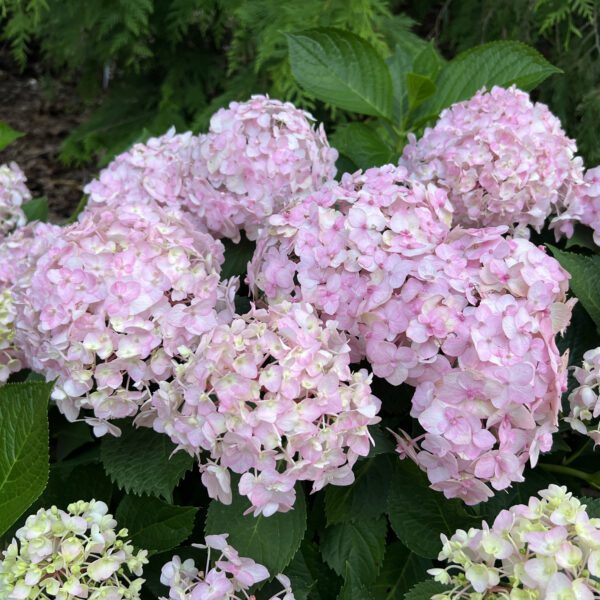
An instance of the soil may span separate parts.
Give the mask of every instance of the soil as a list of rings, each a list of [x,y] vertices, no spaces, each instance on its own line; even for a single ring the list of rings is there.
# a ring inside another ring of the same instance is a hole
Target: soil
[[[96,170],[93,165],[78,166],[66,165],[59,159],[61,145],[67,135],[85,119],[86,111],[73,85],[50,78],[34,65],[22,73],[5,53],[0,52],[0,119],[25,135],[0,152],[0,164],[13,161],[17,162],[27,177],[27,184],[34,198],[44,196],[48,199],[51,222],[62,222],[70,216],[81,198],[83,185],[93,177]]]

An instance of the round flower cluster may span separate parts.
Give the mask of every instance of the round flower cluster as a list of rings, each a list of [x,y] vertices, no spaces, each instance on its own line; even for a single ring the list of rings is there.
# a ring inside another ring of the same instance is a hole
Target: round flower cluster
[[[32,369],[45,374],[48,380],[57,378],[52,394],[62,412],[71,420],[76,420],[81,409],[93,410],[93,417],[84,419],[94,426],[97,435],[119,432],[109,419],[134,416],[142,404],[150,399],[152,386],[172,376],[177,361],[196,344],[200,336],[233,315],[232,297],[236,281],[221,283],[219,273],[224,257],[222,244],[207,234],[194,231],[193,227],[162,212],[158,206],[129,203],[117,211],[109,209],[89,211],[80,222],[60,230],[60,234],[37,261],[27,293],[28,308],[19,327],[39,340],[27,359]]]
[[[449,539],[442,535],[443,548],[438,559],[452,563],[444,569],[438,568],[429,571],[438,582],[452,587],[449,591],[432,596],[432,600],[485,599],[497,599],[532,600],[536,599],[555,600],[565,599],[590,600],[600,597],[600,519],[590,518],[584,505],[563,487],[552,485],[539,493],[539,497],[531,497],[527,505],[521,504],[500,512],[491,527],[483,521],[482,529],[459,530]]]
[[[0,383],[4,383],[12,373],[31,366],[29,358],[40,345],[40,332],[36,329],[28,326],[32,317],[29,302],[31,277],[37,261],[62,231],[58,226],[37,222],[21,227],[3,239],[0,246]]]
[[[566,388],[566,358],[561,358],[555,343],[555,335],[566,327],[571,316],[572,301],[565,301],[569,275],[540,248],[521,238],[503,239],[504,227],[477,230],[453,230],[445,243],[438,246],[432,256],[424,259],[421,269],[430,279],[408,281],[404,287],[405,297],[411,297],[406,337],[421,344],[417,354],[420,363],[412,372],[411,382],[416,388],[412,401],[411,416],[416,417],[426,433],[412,441],[399,437],[399,451],[410,456],[426,471],[434,489],[442,491],[448,497],[459,497],[469,504],[475,504],[493,495],[486,482],[499,491],[522,479],[522,473],[527,459],[535,466],[540,451],[548,451],[552,443],[552,433],[556,431],[561,394]],[[429,343],[430,355],[422,354]],[[439,347],[443,353],[435,355]]]
[[[279,215],[271,217],[269,236],[259,241],[249,273],[250,284],[263,290],[268,300],[291,296],[313,304],[324,319],[335,319],[338,327],[352,336],[355,361],[365,355],[375,374],[396,385],[406,381],[416,387],[411,413],[426,431],[414,441],[399,438],[399,449],[427,471],[434,488],[473,504],[493,495],[486,482],[500,490],[519,480],[528,458],[535,464],[539,452],[549,449],[565,384],[565,368],[555,344],[554,335],[568,324],[572,304],[566,302],[568,275],[555,260],[525,239],[505,239],[506,227],[449,231],[444,221],[446,196],[440,189],[414,184],[412,189],[397,182],[404,172],[402,168],[387,167],[345,177],[339,186],[325,188]],[[387,217],[379,206],[391,206]]]
[[[23,203],[31,199],[31,195],[25,184],[26,178],[24,174],[17,164],[13,163],[0,165],[0,239],[18,227],[23,226],[26,222],[26,218],[22,208]]]
[[[416,365],[414,352],[394,342],[407,325],[408,305],[413,297],[402,298],[400,292],[411,272],[416,271],[423,257],[432,253],[447,235],[451,218],[451,210],[444,191],[433,186],[407,183],[405,168],[388,165],[349,175],[345,173],[340,184],[332,183],[306,197],[280,214],[272,216],[267,234],[258,241],[256,251],[248,270],[248,279],[251,286],[264,292],[268,302],[294,298],[311,303],[325,320],[333,319],[350,337],[355,361],[367,356],[376,375],[387,378],[392,384],[401,384],[407,377],[407,367]]]
[[[118,208],[125,203],[145,204],[156,202],[170,214],[190,220],[196,228],[214,235],[239,241],[241,229],[245,229],[249,238],[254,239],[267,216],[283,207],[294,196],[315,189],[334,176],[337,152],[329,146],[322,126],[316,130],[311,126],[312,116],[287,103],[255,95],[246,103],[232,103],[228,109],[221,109],[212,118],[208,135],[194,136],[189,132],[177,135],[173,128],[163,136],[139,143],[113,160],[84,190],[89,195],[90,207],[102,205]]]
[[[162,567],[160,580],[162,584],[169,587],[169,596],[160,600],[250,600],[256,597],[247,595],[246,591],[254,585],[269,578],[269,571],[262,565],[258,564],[250,558],[240,557],[237,551],[227,543],[228,534],[206,536],[204,545],[194,543],[195,547],[208,550],[204,572],[197,568],[193,559],[187,559],[183,563],[178,555]],[[278,575],[277,579],[285,588],[268,600],[294,600],[295,597],[291,589],[289,579],[283,575]],[[216,551],[220,554],[215,560],[211,556],[211,551]]]
[[[539,231],[547,217],[561,207],[572,186],[581,182],[583,166],[581,159],[574,157],[577,144],[566,136],[557,117],[542,103],[532,103],[529,95],[513,87],[506,89],[495,87],[489,92],[481,91],[469,100],[455,104],[443,111],[435,126],[426,130],[422,138],[418,140],[411,134],[400,163],[407,167],[412,176],[423,182],[432,182],[446,189],[455,210],[455,224],[473,227],[504,225],[515,225],[527,237],[526,225]]]
[[[310,305],[285,303],[262,310],[255,309],[227,325],[218,326],[202,337],[196,353],[177,369],[177,378],[162,384],[151,400],[156,416],[152,418],[154,428],[169,435],[173,442],[191,454],[208,453],[208,459],[201,464],[202,480],[210,496],[226,503],[231,503],[230,470],[241,475],[238,491],[249,498],[255,515],[289,511],[295,503],[295,483],[300,480],[313,481],[313,492],[328,484],[349,485],[354,481],[352,468],[358,457],[367,455],[372,441],[367,426],[377,423],[380,403],[370,392],[370,377],[365,370],[351,374],[349,367],[349,349],[345,337],[336,330],[333,322],[322,325]]]
[[[600,166],[586,171],[583,182],[571,189],[564,203],[564,211],[553,219],[550,226],[555,232],[557,238],[563,235],[569,238],[573,236],[575,224],[580,223],[592,229],[594,242],[600,246]]]
[[[238,228],[244,228],[249,239],[256,239],[258,231],[264,227],[266,217],[283,209],[293,197],[315,190],[336,174],[337,151],[329,146],[323,126],[315,130],[311,124],[314,119],[309,113],[299,110],[293,104],[258,95],[243,103],[232,102],[227,109],[221,109],[211,117],[209,133],[200,140],[200,159],[197,163],[200,174],[205,176],[214,188],[226,196],[230,206],[229,216]]]
[[[588,436],[594,441],[594,445],[600,444],[600,397],[600,348],[596,348],[586,352],[583,357],[583,366],[574,368],[574,375],[579,385],[569,395],[570,414],[565,419],[575,431]]]
[[[16,532],[16,537],[3,553],[0,562],[0,597],[12,600],[50,600],[56,598],[85,598],[89,600],[120,599],[136,600],[140,598],[143,565],[147,563],[147,551],[141,550],[136,553],[127,538],[128,533],[125,528],[115,532],[116,523],[104,502],[93,500],[89,502],[80,501],[69,505],[66,512],[53,507],[47,510],[42,509],[27,518],[25,525]]]

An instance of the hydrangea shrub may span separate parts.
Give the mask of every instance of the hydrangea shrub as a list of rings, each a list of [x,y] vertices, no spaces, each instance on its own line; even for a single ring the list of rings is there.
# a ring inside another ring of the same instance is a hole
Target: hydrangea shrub
[[[358,114],[327,138],[325,127],[295,105],[259,94],[216,110],[207,131],[168,132],[137,143],[111,161],[84,189],[88,205],[66,226],[44,223],[30,205],[23,172],[14,164],[0,167],[0,384],[0,596],[13,600],[89,598],[95,600],[376,600],[598,598],[600,571],[600,480],[597,467],[600,309],[597,168],[586,168],[550,107],[534,102],[526,92],[555,70],[535,50],[510,42],[486,45],[445,62],[431,44],[417,43],[385,58],[365,40],[347,31],[319,29],[288,35],[290,67],[299,84],[315,99],[314,114],[326,120],[331,107]]]

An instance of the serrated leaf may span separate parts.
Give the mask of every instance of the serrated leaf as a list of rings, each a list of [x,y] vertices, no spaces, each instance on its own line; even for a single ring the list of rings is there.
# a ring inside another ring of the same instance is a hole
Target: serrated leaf
[[[357,575],[348,562],[346,561],[344,579],[344,584],[338,595],[336,600],[375,600],[371,589],[361,582]]]
[[[596,325],[597,328],[600,327],[600,256],[586,256],[571,252],[566,252],[559,249],[547,244],[553,255],[559,262],[564,269],[569,272],[571,276],[570,285],[571,289],[582,304]]]
[[[294,557],[293,563],[300,554],[315,584],[310,589],[308,598],[311,600],[329,600],[337,595],[342,585],[342,579],[325,563],[317,545],[313,542],[305,540],[302,543],[300,548]]]
[[[390,475],[393,471],[398,461],[397,457],[387,454],[382,454],[371,459],[361,461],[354,467],[355,481],[351,486],[327,486],[325,493],[325,509],[328,525],[344,522],[375,518],[384,514],[387,506],[387,499],[390,486]]]
[[[17,139],[25,135],[25,134],[16,130],[9,126],[6,122],[0,121],[0,151],[4,150],[6,147]]]
[[[490,88],[494,86],[507,87],[513,84],[526,91],[531,90],[549,76],[562,71],[551,64],[535,49],[523,43],[514,41],[496,41],[472,48],[458,55],[442,69],[436,82],[437,88],[436,94],[423,108],[423,114],[436,114],[453,103],[468,99],[483,87]]]
[[[392,479],[388,500],[388,513],[393,530],[404,545],[420,556],[427,558],[436,558],[441,548],[440,533],[452,535],[459,527],[464,529],[479,522],[468,514],[459,500],[447,500],[441,493],[430,489],[426,477],[414,464],[406,460],[401,462]]]
[[[387,549],[382,569],[372,589],[376,600],[402,600],[405,594],[418,582],[427,577],[427,569],[432,568],[432,562],[421,557],[412,552],[402,544],[396,541],[389,545]]]
[[[410,71],[406,76],[408,103],[410,109],[414,109],[421,105],[421,104],[435,92],[436,87],[433,81],[427,77]]]
[[[276,513],[270,517],[247,515],[242,514],[249,508],[249,501],[234,490],[232,505],[225,505],[214,500],[210,503],[207,515],[205,529],[206,534],[214,534],[229,533],[228,541],[241,555],[252,558],[257,562],[266,566],[272,576],[283,572],[292,559],[299,547],[305,534],[307,522],[306,505],[302,489],[299,485],[296,489],[297,498],[293,510],[283,513]]]
[[[412,70],[416,73],[425,76],[434,82],[443,65],[444,61],[431,42],[429,42],[414,59],[412,66]]]
[[[290,61],[292,73],[297,81],[306,91],[325,102],[346,110],[362,114],[392,119],[392,84],[390,74],[383,59],[369,43],[355,34],[343,30],[327,28],[309,30],[295,34],[287,34]]]
[[[37,221],[47,222],[48,218],[48,200],[44,197],[39,197],[31,200],[23,204],[22,207],[28,222]]]
[[[408,593],[404,595],[404,600],[431,600],[433,595],[440,594],[447,590],[447,587],[433,580],[426,580],[428,581],[423,581],[414,586]]]
[[[347,522],[327,527],[322,535],[320,547],[324,560],[338,575],[344,575],[347,563],[358,580],[365,584],[370,584],[376,579],[382,564],[385,552],[385,542],[387,530],[387,521],[383,516],[376,519],[366,519],[355,522]]]
[[[566,240],[565,247],[568,250],[575,246],[585,248],[597,253],[600,249],[593,240],[593,230],[590,228],[577,223],[574,229],[574,233],[570,238]]]
[[[129,537],[136,548],[148,550],[151,554],[168,550],[174,548],[183,542],[192,534],[197,508],[189,506],[178,506],[166,503],[156,498],[126,495],[117,507],[116,519],[120,526],[128,529]]]
[[[221,279],[224,280],[234,276],[244,276],[247,270],[247,264],[252,258],[255,248],[255,243],[248,240],[244,237],[240,242],[236,244],[229,240],[224,240],[225,252],[225,260],[221,272]]]
[[[355,122],[340,125],[330,137],[330,143],[344,155],[350,158],[362,170],[383,165],[392,161],[393,152],[379,136],[376,132],[364,123]]]
[[[43,492],[48,480],[49,466],[49,443],[47,407],[52,384],[27,382],[29,383],[9,384],[0,387],[0,535],[4,533],[16,520]]]
[[[105,470],[114,483],[127,492],[139,495],[144,494],[161,497],[170,502],[172,501],[172,492],[186,472],[192,468],[193,458],[183,452],[173,453],[176,447],[166,436],[145,428],[135,429],[127,423],[121,424],[122,433],[120,437],[105,436],[101,441],[101,458]]]
[[[63,416],[63,421],[57,429],[53,429],[53,437],[56,441],[56,459],[60,462],[76,450],[89,443],[94,441],[91,431],[91,427],[86,422],[77,422],[73,423],[66,421]]]

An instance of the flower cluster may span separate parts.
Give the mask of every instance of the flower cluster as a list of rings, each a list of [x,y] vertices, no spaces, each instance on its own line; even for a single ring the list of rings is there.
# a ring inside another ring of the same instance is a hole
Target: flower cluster
[[[56,598],[85,598],[89,600],[120,599],[136,600],[140,598],[143,566],[147,561],[145,549],[136,552],[127,538],[127,529],[115,530],[117,525],[104,502],[93,500],[89,502],[78,501],[69,505],[66,512],[55,507],[40,510],[27,518],[25,525],[16,532],[16,537],[3,553],[0,562],[0,596],[12,600],[50,600]]]
[[[529,95],[512,87],[507,89],[495,87],[489,92],[480,91],[473,98],[453,105],[444,111],[433,128],[428,128],[418,142],[412,134],[401,159],[413,177],[422,182],[432,182],[446,189],[455,210],[455,224],[473,227],[504,225],[515,225],[527,236],[526,225],[539,231],[547,217],[561,207],[572,186],[581,182],[583,165],[581,159],[575,157],[576,143],[566,136],[559,121],[543,103],[531,103]]]
[[[407,375],[407,366],[416,364],[411,351],[399,347],[393,341],[406,327],[407,305],[411,298],[401,298],[399,293],[412,271],[416,271],[423,257],[432,253],[448,234],[451,212],[445,192],[431,185],[410,184],[406,182],[407,172],[404,168],[389,165],[345,176],[339,184],[333,182],[269,219],[270,229],[260,240],[248,271],[249,282],[256,291],[261,290],[270,302],[292,297],[311,303],[325,320],[335,320],[339,328],[350,336],[354,361],[367,356],[376,375],[387,378],[393,384],[403,383]]]
[[[189,132],[177,135],[173,129],[163,136],[137,144],[111,162],[84,190],[89,196],[90,206],[108,206],[117,209],[125,203],[145,204],[155,202],[172,215],[181,216],[191,221],[196,228],[214,235],[239,240],[241,228],[254,240],[268,215],[280,209],[294,196],[315,189],[335,174],[336,151],[329,146],[322,126],[316,130],[311,125],[312,115],[296,109],[293,105],[261,96],[255,96],[245,103],[232,103],[228,109],[221,109],[212,118],[208,135],[194,136]]]
[[[522,473],[527,459],[535,466],[540,451],[548,451],[552,443],[551,434],[556,431],[561,394],[566,388],[566,358],[561,358],[555,343],[555,335],[566,327],[570,318],[572,303],[566,301],[568,274],[540,248],[521,238],[502,238],[503,227],[477,230],[454,230],[445,243],[438,246],[433,256],[424,260],[424,272],[432,275],[431,280],[407,282],[414,297],[414,314],[406,331],[407,339],[427,344],[434,342],[429,363],[422,351],[416,353],[422,364],[414,370],[411,381],[416,387],[410,415],[418,419],[426,433],[407,443],[405,436],[399,439],[399,451],[410,456],[427,472],[433,488],[444,492],[447,497],[460,497],[469,504],[478,503],[493,494],[484,481],[499,491],[522,479]],[[439,343],[443,355],[432,357]],[[415,442],[419,442],[421,451],[416,451]]]
[[[37,222],[23,226],[2,240],[0,249],[0,384],[5,382],[12,373],[31,366],[29,359],[40,345],[41,334],[37,329],[30,326],[32,316],[29,304],[31,277],[37,261],[56,237],[60,235],[61,227]]]
[[[311,124],[313,118],[309,113],[299,110],[292,104],[257,95],[245,103],[232,102],[227,109],[221,109],[211,117],[209,132],[200,140],[200,159],[197,164],[200,172],[229,203],[228,217],[237,228],[244,228],[249,239],[255,239],[268,216],[281,210],[294,197],[318,189],[325,181],[334,178],[336,171],[337,150],[330,148],[322,124],[316,131]]]
[[[136,415],[140,406],[151,397],[151,386],[172,376],[178,358],[196,344],[200,336],[231,317],[235,281],[221,283],[219,273],[224,257],[222,244],[207,234],[194,231],[193,227],[163,212],[158,206],[129,203],[117,210],[97,209],[86,213],[80,222],[64,228],[37,261],[28,286],[28,309],[19,327],[39,340],[27,360],[30,366],[50,379],[57,379],[52,396],[69,420],[76,420],[81,409],[93,410],[93,417],[86,419],[100,436],[108,430],[119,432],[108,420]]]
[[[237,551],[227,543],[228,534],[206,536],[204,545],[194,544],[195,547],[207,550],[206,564],[203,571],[197,568],[193,559],[187,559],[183,563],[178,555],[162,567],[160,580],[162,584],[169,587],[169,596],[160,600],[248,600],[254,598],[245,592],[252,586],[269,578],[269,571],[262,565],[258,564],[250,558],[240,557]],[[295,597],[290,587],[290,580],[285,575],[278,575],[277,579],[285,588],[281,591],[268,600],[294,600]],[[215,560],[211,556],[211,551],[216,551],[220,554]]]
[[[588,436],[593,440],[595,445],[600,444],[600,396],[600,348],[596,348],[586,352],[583,357],[583,366],[574,368],[574,375],[579,385],[569,395],[570,414],[565,419],[575,431]]]
[[[271,301],[291,296],[313,304],[325,320],[333,319],[352,338],[355,360],[365,355],[375,374],[396,385],[405,381],[416,386],[411,412],[425,430],[419,449],[401,437],[400,449],[427,471],[434,488],[476,504],[493,494],[484,481],[501,490],[520,479],[525,462],[550,447],[565,381],[565,369],[553,337],[569,322],[571,305],[565,302],[569,276],[554,259],[525,239],[505,239],[506,227],[448,231],[445,192],[432,186],[402,184],[403,169],[390,166],[344,177],[340,185],[327,187],[270,219],[269,235],[260,240],[249,273],[249,282]]]
[[[600,246],[600,166],[586,171],[586,172],[582,183],[573,187],[568,194],[564,203],[564,211],[553,219],[550,226],[555,232],[557,238],[563,235],[570,239],[574,232],[574,227],[578,222],[593,229],[593,239],[596,244]]]
[[[25,225],[26,218],[22,208],[23,203],[31,199],[31,195],[25,184],[26,178],[24,174],[17,164],[13,163],[0,165],[0,239],[7,234],[16,228]]]
[[[351,374],[349,367],[349,349],[345,337],[336,330],[333,321],[323,326],[310,305],[285,303],[262,310],[255,309],[229,324],[217,327],[202,337],[194,355],[177,369],[177,378],[162,384],[151,400],[156,416],[151,419],[156,430],[167,433],[180,448],[200,456],[202,480],[211,496],[225,503],[231,503],[230,471],[241,474],[238,491],[249,498],[255,515],[289,511],[295,502],[295,483],[300,480],[312,480],[314,492],[327,484],[350,485],[354,479],[352,468],[358,457],[367,455],[371,444],[368,426],[377,423],[380,403],[370,392],[370,378],[364,370]],[[202,452],[209,454],[203,463]]]
[[[443,548],[438,559],[452,563],[444,569],[438,568],[429,571],[439,582],[451,586],[450,591],[432,596],[432,600],[485,599],[509,599],[519,600],[534,599],[557,600],[567,598],[591,600],[600,596],[600,519],[590,518],[584,505],[563,487],[552,485],[539,493],[539,497],[531,497],[527,505],[517,505],[499,513],[491,527],[483,521],[482,529],[459,530],[449,539],[442,535]]]

